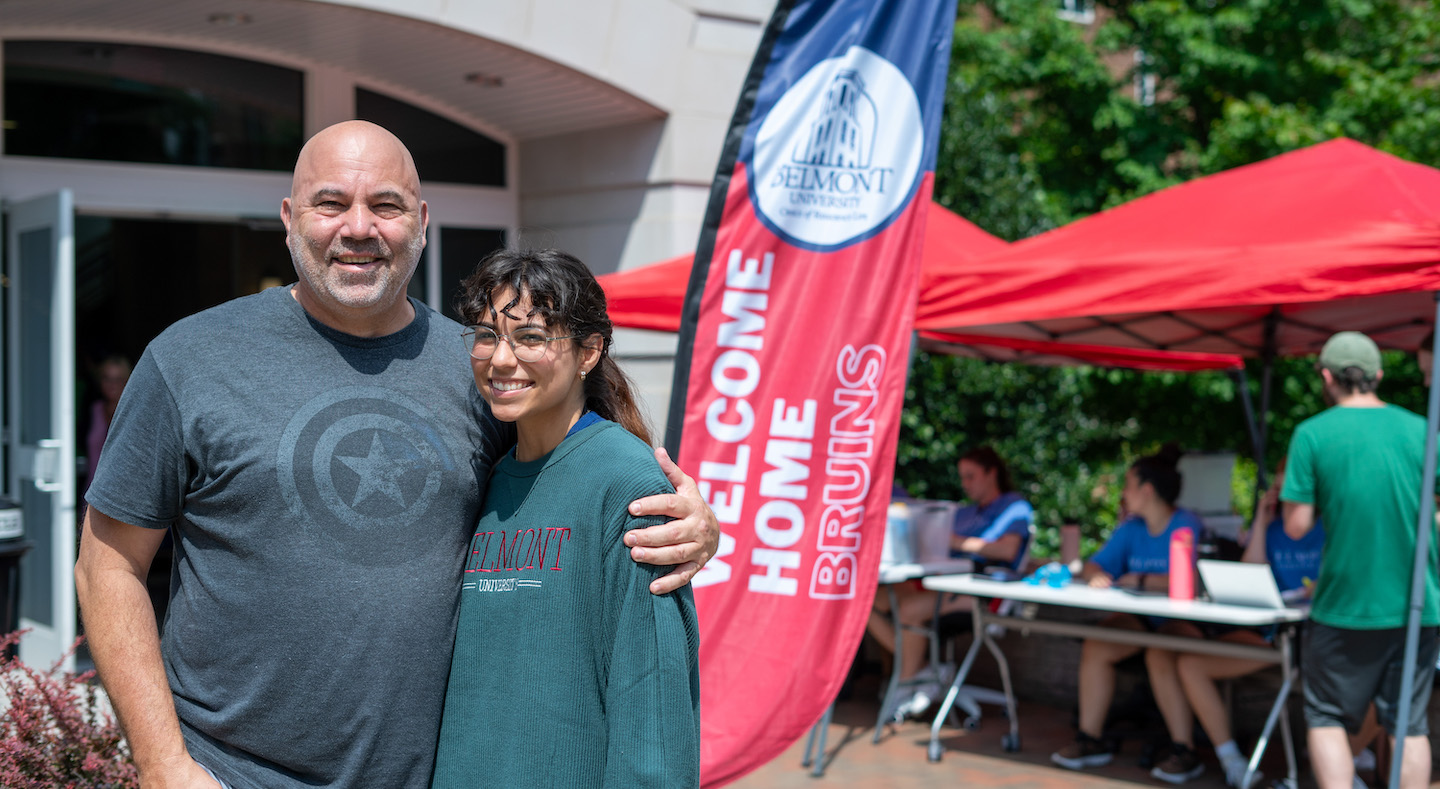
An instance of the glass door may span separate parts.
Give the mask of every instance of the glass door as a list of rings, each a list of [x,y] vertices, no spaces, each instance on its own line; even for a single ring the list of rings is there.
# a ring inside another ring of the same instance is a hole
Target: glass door
[[[20,645],[20,658],[32,666],[48,667],[67,650],[77,634],[73,572],[76,544],[76,495],[74,395],[74,266],[73,197],[68,189],[56,193],[12,204],[8,209],[6,246],[9,284],[7,291],[8,359],[6,403],[9,409],[8,491],[21,504],[25,539],[33,545],[20,563],[19,609],[20,627],[32,629]]]

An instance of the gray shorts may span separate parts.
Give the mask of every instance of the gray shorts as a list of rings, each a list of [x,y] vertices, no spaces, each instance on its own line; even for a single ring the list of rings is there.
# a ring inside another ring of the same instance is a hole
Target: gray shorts
[[[1351,734],[1358,732],[1370,703],[1374,702],[1379,722],[1388,734],[1395,734],[1401,686],[1406,629],[1351,630],[1332,627],[1311,621],[1302,629],[1301,670],[1304,688],[1304,712],[1307,725],[1312,728],[1342,726]],[[1428,735],[1427,711],[1440,643],[1436,627],[1422,627],[1420,631],[1407,731],[1407,737]]]

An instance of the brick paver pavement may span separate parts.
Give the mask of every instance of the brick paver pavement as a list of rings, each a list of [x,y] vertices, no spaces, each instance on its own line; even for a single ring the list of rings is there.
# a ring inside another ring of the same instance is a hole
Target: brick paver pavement
[[[1079,772],[1061,769],[1050,762],[1050,754],[1073,738],[1071,712],[1024,703],[1020,708],[1022,746],[1019,752],[1007,753],[1000,746],[1001,736],[1009,730],[1002,713],[994,707],[984,707],[985,719],[976,731],[947,727],[941,740],[947,749],[940,764],[927,762],[928,722],[909,721],[890,731],[878,746],[870,743],[877,706],[873,693],[857,692],[854,698],[839,705],[830,728],[827,749],[828,765],[824,777],[816,781],[800,764],[804,747],[804,737],[767,765],[731,785],[740,789],[877,789],[881,787],[1011,787],[1015,789],[1113,789],[1119,787],[1170,787],[1137,765],[1142,748],[1127,742],[1110,766]],[[1203,749],[1207,772],[1184,786],[1196,789],[1226,789],[1223,774],[1209,749]],[[1267,776],[1261,786],[1270,787],[1274,778],[1286,774],[1278,733],[1261,767]],[[1302,760],[1300,789],[1315,787]]]

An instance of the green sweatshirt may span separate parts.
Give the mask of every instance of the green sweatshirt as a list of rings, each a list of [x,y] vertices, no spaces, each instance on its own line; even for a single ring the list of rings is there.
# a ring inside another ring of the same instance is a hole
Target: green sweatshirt
[[[687,787],[699,783],[699,705],[698,634],[692,591],[688,586],[667,595],[651,595],[647,585],[670,569],[634,563],[622,541],[623,533],[664,519],[631,517],[627,505],[639,497],[673,491],[645,444],[613,422],[602,421],[569,435],[551,454],[529,463],[506,457],[495,468],[463,573],[461,608],[432,784],[437,789],[480,787]]]

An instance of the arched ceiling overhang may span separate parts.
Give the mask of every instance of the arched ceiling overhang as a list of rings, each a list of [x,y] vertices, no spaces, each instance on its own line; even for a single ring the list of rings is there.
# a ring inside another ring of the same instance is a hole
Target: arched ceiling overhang
[[[202,50],[269,61],[293,67],[335,69],[354,75],[356,81],[378,90],[425,97],[426,103],[472,121],[487,132],[510,141],[537,138],[664,118],[664,110],[606,81],[528,50],[448,26],[336,2],[308,0],[130,0],[0,0],[0,36],[10,39],[41,39],[113,41]]]

